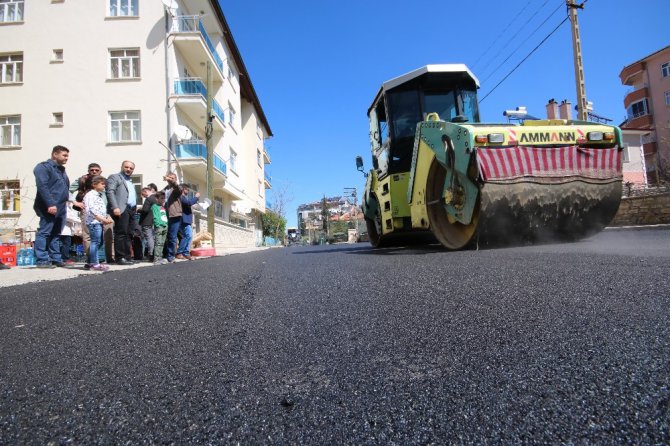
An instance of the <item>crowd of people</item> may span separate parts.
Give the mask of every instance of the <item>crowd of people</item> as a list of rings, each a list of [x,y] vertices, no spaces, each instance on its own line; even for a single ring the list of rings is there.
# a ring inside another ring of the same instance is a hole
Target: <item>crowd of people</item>
[[[176,174],[170,173],[165,176],[166,186],[161,190],[152,182],[141,189],[143,203],[139,206],[135,186],[130,179],[136,166],[132,161],[126,160],[122,162],[120,171],[105,178],[99,163],[89,163],[87,172],[71,183],[64,168],[69,158],[69,149],[60,145],[53,147],[50,160],[39,163],[34,169],[37,192],[33,208],[40,220],[34,243],[34,250],[37,268],[50,268],[74,266],[76,262],[71,257],[72,238],[80,236],[87,259],[84,268],[96,271],[107,271],[108,264],[131,265],[144,260],[159,265],[181,260],[191,260],[191,250],[193,215],[191,207],[198,203],[199,193],[190,194],[190,185],[179,184]],[[105,254],[102,260],[99,253],[104,248]]]

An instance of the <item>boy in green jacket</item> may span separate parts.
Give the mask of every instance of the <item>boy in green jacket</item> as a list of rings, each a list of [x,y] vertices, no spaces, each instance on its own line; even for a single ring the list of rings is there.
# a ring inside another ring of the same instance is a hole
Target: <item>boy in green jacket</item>
[[[153,216],[154,242],[154,265],[162,265],[168,263],[167,259],[163,258],[163,250],[166,237],[167,234],[168,220],[166,211],[164,207],[165,199],[165,194],[163,191],[159,191],[154,194],[154,196],[156,203],[152,204],[151,209]]]

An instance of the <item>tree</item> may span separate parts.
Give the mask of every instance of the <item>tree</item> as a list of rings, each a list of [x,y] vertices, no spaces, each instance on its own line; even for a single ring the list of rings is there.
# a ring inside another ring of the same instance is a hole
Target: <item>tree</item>
[[[327,235],[328,233],[328,225],[330,217],[329,208],[329,204],[325,196],[325,194],[322,199],[321,207],[321,211],[323,230]]]
[[[286,219],[273,211],[274,210],[268,210],[262,215],[263,229],[263,233],[264,237],[270,237],[274,238],[283,242],[285,237],[286,227]]]
[[[286,231],[286,212],[288,205],[293,199],[288,183],[284,182],[275,186],[272,190],[272,205],[271,209],[267,209],[262,218],[263,226],[263,235],[275,238],[277,240],[285,241]]]

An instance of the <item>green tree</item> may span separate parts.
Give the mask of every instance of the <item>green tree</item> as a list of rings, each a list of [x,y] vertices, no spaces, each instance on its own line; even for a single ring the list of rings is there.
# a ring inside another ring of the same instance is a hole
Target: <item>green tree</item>
[[[271,210],[267,210],[262,216],[263,228],[263,233],[264,237],[272,237],[283,242],[284,242],[287,222],[285,218]]]

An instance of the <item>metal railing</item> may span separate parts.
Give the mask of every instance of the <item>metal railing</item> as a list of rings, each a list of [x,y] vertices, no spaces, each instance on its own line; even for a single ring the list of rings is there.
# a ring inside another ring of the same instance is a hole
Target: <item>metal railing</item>
[[[178,159],[189,158],[200,158],[206,161],[207,159],[207,148],[205,142],[200,140],[193,140],[189,141],[186,141],[176,145],[175,153]],[[214,166],[212,166],[226,176],[227,173],[227,167],[225,163],[218,154],[214,154]]]
[[[170,33],[192,33],[199,32],[203,39],[221,73],[224,73],[223,62],[221,58],[217,53],[214,46],[205,29],[200,16],[198,15],[193,15],[189,16],[179,16],[173,17]]]
[[[207,90],[204,84],[200,78],[179,78],[174,80],[173,90],[175,95],[200,95],[206,102],[207,94]],[[222,123],[225,123],[225,116],[224,111],[215,99],[212,99],[212,112],[220,119]]]
[[[265,182],[266,180],[270,185],[271,183],[271,178],[272,178],[266,170],[264,173]]]

